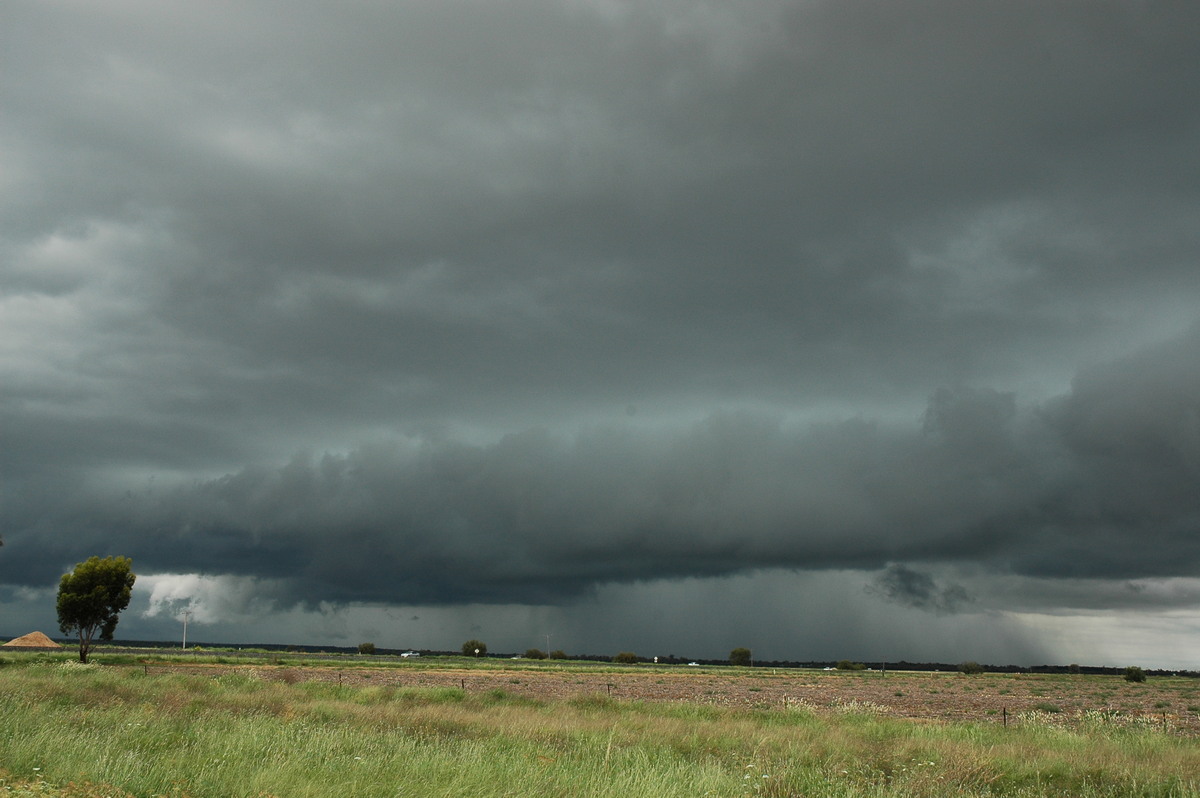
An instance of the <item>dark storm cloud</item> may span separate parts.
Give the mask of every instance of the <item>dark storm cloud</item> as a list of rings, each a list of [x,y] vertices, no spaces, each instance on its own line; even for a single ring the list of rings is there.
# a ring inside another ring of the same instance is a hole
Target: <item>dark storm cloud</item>
[[[715,6],[645,5],[612,14],[548,2],[361,9],[354,15],[302,3],[285,22],[252,10],[226,22],[203,22],[152,7],[93,9],[77,21],[22,9],[30,36],[13,39],[13,59],[31,69],[47,57],[36,33],[63,42],[45,79],[79,77],[69,88],[21,80],[10,114],[18,143],[37,160],[42,235],[99,217],[162,230],[170,253],[145,292],[143,311],[176,341],[204,340],[224,366],[213,389],[219,396],[244,395],[226,369],[239,366],[269,379],[259,403],[304,393],[312,413],[332,412],[342,397],[321,387],[371,377],[354,410],[390,418],[396,393],[414,417],[454,401],[465,414],[519,406],[534,392],[559,413],[579,395],[605,402],[678,395],[764,398],[927,395],[931,384],[982,376],[981,349],[1012,370],[1053,335],[1064,347],[1110,331],[1078,310],[1145,281],[1148,242],[1166,250],[1153,268],[1161,291],[1197,281],[1184,256],[1171,251],[1194,216],[1196,102],[1186,88],[1197,49],[1178,8],[1072,4],[758,5],[735,15]],[[1009,220],[986,263],[956,262],[947,242],[998,215]],[[939,268],[914,268],[913,252],[937,258]],[[26,144],[33,131],[45,131],[54,146]]]
[[[1112,605],[1129,581],[1188,575],[1199,565],[1197,498],[1200,257],[1195,221],[1200,204],[1199,8],[1172,2],[638,3],[537,0],[438,3],[239,5],[216,14],[138,1],[99,3],[8,2],[0,34],[0,504],[4,582],[39,586],[97,548],[134,556],[142,569],[256,576],[283,601],[559,602],[617,582],[788,569],[880,571],[877,595],[930,610],[956,607],[953,584],[1011,574],[1044,584],[1046,600]]]
[[[928,574],[900,564],[891,564],[867,586],[867,593],[880,595],[888,600],[907,606],[940,614],[955,613],[965,608],[975,600],[961,585],[954,584],[943,586]]]
[[[722,414],[674,431],[600,427],[567,439],[536,430],[509,435],[493,445],[467,445],[447,440],[369,445],[345,454],[301,455],[279,468],[254,467],[192,485],[152,488],[108,504],[86,502],[62,526],[90,533],[156,571],[196,570],[262,576],[293,587],[290,599],[419,603],[511,602],[550,603],[571,599],[606,583],[729,574],[762,569],[885,569],[873,585],[877,595],[920,609],[952,613],[971,602],[965,587],[942,584],[902,561],[971,564],[992,574],[1115,579],[1193,574],[1200,566],[1200,502],[1193,488],[1200,469],[1200,331],[1085,374],[1070,393],[1038,407],[1021,409],[1012,395],[988,390],[941,390],[932,398],[920,424],[891,428],[863,421],[795,427],[755,414]],[[14,544],[11,556],[35,583],[49,573],[20,557]],[[54,548],[56,536],[44,531],[42,545]]]

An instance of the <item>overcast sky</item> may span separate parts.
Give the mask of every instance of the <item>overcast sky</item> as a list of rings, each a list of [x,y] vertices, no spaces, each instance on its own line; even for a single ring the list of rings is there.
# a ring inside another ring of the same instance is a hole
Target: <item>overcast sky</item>
[[[1179,1],[590,0],[166,3],[155,0],[5,0],[0,18],[0,634],[58,633],[53,609],[58,577],[88,555],[130,555],[139,580],[118,637],[176,639],[183,609],[192,609],[191,640],[449,648],[477,636],[498,652],[550,646],[571,652],[720,657],[748,645],[759,659],[886,659],[1200,667],[1200,4]]]

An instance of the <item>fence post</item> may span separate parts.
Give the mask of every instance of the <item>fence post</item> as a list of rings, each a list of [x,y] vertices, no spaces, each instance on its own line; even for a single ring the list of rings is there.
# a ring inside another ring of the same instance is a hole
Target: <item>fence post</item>
[[[1002,713],[1003,723],[1004,727],[1007,727],[1007,712],[1006,707],[1002,707]]]

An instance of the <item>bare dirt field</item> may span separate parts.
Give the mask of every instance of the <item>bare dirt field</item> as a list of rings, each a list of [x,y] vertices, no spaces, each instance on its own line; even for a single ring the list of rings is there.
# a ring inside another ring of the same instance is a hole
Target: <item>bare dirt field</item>
[[[470,693],[501,690],[509,694],[550,701],[600,695],[622,700],[706,703],[719,706],[777,709],[808,706],[817,711],[858,711],[930,721],[1020,722],[1073,723],[1090,713],[1165,728],[1184,734],[1200,735],[1200,680],[1181,678],[1152,678],[1145,683],[1130,683],[1117,676],[1018,674],[987,674],[971,676],[955,673],[895,672],[830,672],[783,669],[705,669],[694,672],[652,667],[628,671],[544,670],[527,667],[475,669],[428,668],[417,664],[397,668],[339,668],[254,665],[150,665],[149,670],[213,674],[253,671],[262,678],[296,681],[335,681],[350,686],[458,687]]]

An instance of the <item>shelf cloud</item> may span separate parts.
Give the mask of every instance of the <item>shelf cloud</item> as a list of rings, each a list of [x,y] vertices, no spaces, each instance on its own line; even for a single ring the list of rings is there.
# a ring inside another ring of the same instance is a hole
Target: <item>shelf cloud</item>
[[[44,597],[65,569],[94,553],[133,557],[141,611],[121,623],[125,634],[164,634],[182,607],[216,636],[404,633],[407,647],[478,629],[523,651],[546,624],[573,624],[562,646],[618,646],[621,633],[698,652],[746,642],[709,639],[705,629],[810,623],[812,645],[838,659],[877,645],[982,661],[968,646],[1079,661],[1045,618],[1130,618],[1156,630],[1147,649],[1162,662],[1187,662],[1191,617],[1200,610],[1190,579],[1200,572],[1200,246],[1196,10],[1172,3],[763,2],[735,9],[721,2],[544,0],[328,6],[248,2],[215,16],[138,0],[106,4],[15,0],[0,38],[0,576],[4,627],[45,621]],[[787,595],[838,596],[837,624],[797,616]],[[656,622],[626,601],[632,594],[677,610]],[[813,654],[808,644],[775,638],[777,659]]]

